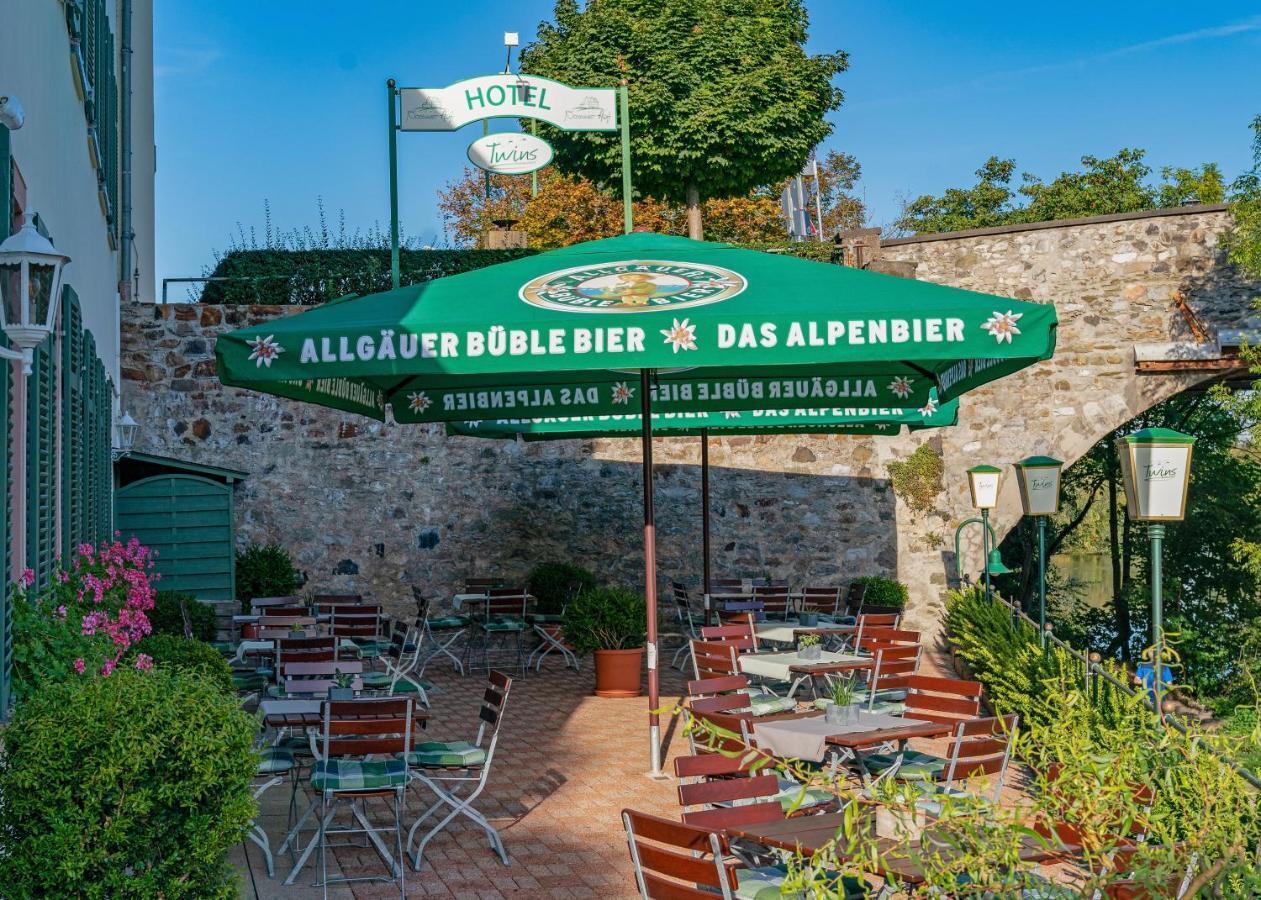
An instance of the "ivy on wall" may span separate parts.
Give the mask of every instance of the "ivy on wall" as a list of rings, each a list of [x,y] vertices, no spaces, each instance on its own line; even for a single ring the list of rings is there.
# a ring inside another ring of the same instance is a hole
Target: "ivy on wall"
[[[907,459],[889,463],[888,468],[891,484],[895,494],[902,499],[914,513],[927,513],[933,509],[933,501],[944,489],[943,481],[944,465],[941,452],[929,444],[921,444]]]

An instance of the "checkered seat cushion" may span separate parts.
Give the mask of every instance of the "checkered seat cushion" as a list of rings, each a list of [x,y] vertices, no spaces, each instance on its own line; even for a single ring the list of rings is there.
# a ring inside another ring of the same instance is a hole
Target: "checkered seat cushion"
[[[735,896],[741,900],[781,900],[786,897],[792,900],[805,900],[810,895],[800,892],[781,894],[781,886],[787,875],[787,866],[768,866],[758,868],[736,869],[737,883]],[[844,900],[857,900],[874,894],[874,888],[868,883],[846,875],[842,880]],[[828,879],[829,890],[835,882],[835,875]],[[828,896],[837,896],[829,891]]]
[[[429,628],[434,631],[453,630],[459,628],[465,628],[470,624],[470,620],[467,616],[453,615],[432,617],[427,620]]]
[[[948,766],[948,760],[932,755],[913,750],[906,750],[901,763],[893,777],[903,780],[935,780],[941,777]],[[891,769],[897,762],[897,753],[875,753],[863,756],[862,761],[870,773],[879,774]]]
[[[755,690],[740,691],[749,697],[749,707],[753,716],[757,717],[784,712],[792,712],[796,707],[796,701],[790,698],[780,697],[768,692]]]
[[[256,672],[234,672],[232,676],[232,681],[234,689],[240,691],[255,691],[260,690],[267,686],[268,682],[267,676]]]
[[[256,772],[259,775],[269,775],[284,774],[292,770],[296,764],[294,756],[289,750],[279,747],[270,747],[262,752]]]
[[[778,778],[779,789],[772,799],[777,800],[786,813],[796,805],[796,810],[804,810],[831,802],[837,798],[826,790],[815,788],[810,788],[805,791],[805,796],[800,803],[797,802],[802,793],[802,785],[794,780],[786,778]]]
[[[479,623],[480,627],[489,632],[516,632],[525,630],[526,624],[523,620],[514,618],[505,617],[503,618],[495,618],[485,622]]]
[[[305,734],[295,734],[284,737],[278,742],[277,747],[287,752],[293,756],[304,756],[309,757],[313,755],[310,738]]]
[[[375,761],[363,761],[338,758],[317,761],[311,773],[311,785],[317,791],[379,790],[404,786],[407,781],[407,767],[404,761],[398,758]]]
[[[526,615],[526,620],[531,623],[536,624],[560,624],[563,620],[563,615],[555,613],[531,613]]]
[[[429,741],[416,744],[407,758],[407,764],[419,768],[477,767],[485,763],[486,751],[466,741]]]

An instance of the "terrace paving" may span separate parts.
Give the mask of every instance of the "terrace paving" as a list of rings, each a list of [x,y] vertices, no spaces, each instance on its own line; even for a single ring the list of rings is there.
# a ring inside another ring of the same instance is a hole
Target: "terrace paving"
[[[528,897],[636,897],[620,815],[623,807],[676,817],[679,810],[674,782],[648,779],[646,698],[619,700],[595,698],[590,660],[579,674],[548,658],[542,671],[513,682],[489,784],[475,805],[499,828],[512,863],[505,867],[490,850],[481,830],[466,819],[457,820],[429,844],[421,872],[407,872],[407,896],[473,898]],[[481,674],[464,677],[436,664],[425,676],[435,682],[428,733],[433,739],[474,739],[477,713],[485,683]],[[235,865],[252,870],[257,890],[246,873],[243,897],[305,898],[322,896],[322,890],[311,886],[319,870],[314,856],[292,889],[280,885],[290,865],[287,857],[277,860],[277,879],[268,880],[259,848],[251,844],[234,854]],[[341,848],[329,859],[343,875],[366,875],[384,872],[380,859],[373,850]],[[278,786],[264,796],[264,825],[274,845],[283,833],[289,793]],[[330,897],[372,898],[398,896],[397,884],[365,882],[330,890]],[[430,794],[416,784],[409,789],[405,829],[432,799]],[[675,670],[665,670],[662,680],[663,704],[671,704],[681,696],[684,677]],[[684,736],[667,731],[669,757],[688,750]]]

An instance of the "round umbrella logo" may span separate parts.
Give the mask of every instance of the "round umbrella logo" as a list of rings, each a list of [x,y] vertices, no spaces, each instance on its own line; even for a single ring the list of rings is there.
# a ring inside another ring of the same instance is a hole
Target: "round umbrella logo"
[[[683,262],[648,260],[631,260],[571,268],[539,276],[523,286],[520,291],[520,298],[531,305],[569,312],[605,313],[628,313],[683,309],[722,301],[737,295],[747,288],[747,281],[740,274],[720,267]]]

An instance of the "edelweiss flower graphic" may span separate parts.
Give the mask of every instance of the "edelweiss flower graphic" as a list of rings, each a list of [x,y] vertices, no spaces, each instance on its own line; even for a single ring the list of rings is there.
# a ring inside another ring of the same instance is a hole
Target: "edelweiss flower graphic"
[[[982,324],[982,328],[995,337],[998,343],[1006,342],[1011,344],[1013,335],[1017,335],[1021,333],[1016,323],[1024,314],[1015,314],[1010,310],[1005,313],[994,311],[989,319]]]
[[[687,350],[693,350],[697,349],[695,334],[695,325],[690,324],[686,317],[681,321],[677,319],[673,320],[671,328],[661,330],[667,344],[673,345],[673,350],[676,354],[680,349]]]
[[[931,415],[937,411],[937,404],[936,400],[930,397],[924,406],[918,410],[921,415],[926,417]]]
[[[251,348],[249,360],[255,361],[257,367],[265,366],[270,368],[271,364],[284,350],[274,339],[274,335],[254,339],[246,342]]]
[[[424,413],[432,404],[432,400],[422,391],[413,392],[408,395],[409,406],[412,411],[418,413]]]
[[[612,389],[612,402],[616,404],[628,404],[634,395],[634,389],[625,382],[617,382]]]
[[[888,385],[888,389],[900,399],[905,399],[912,393],[912,385],[906,377],[898,376]]]

